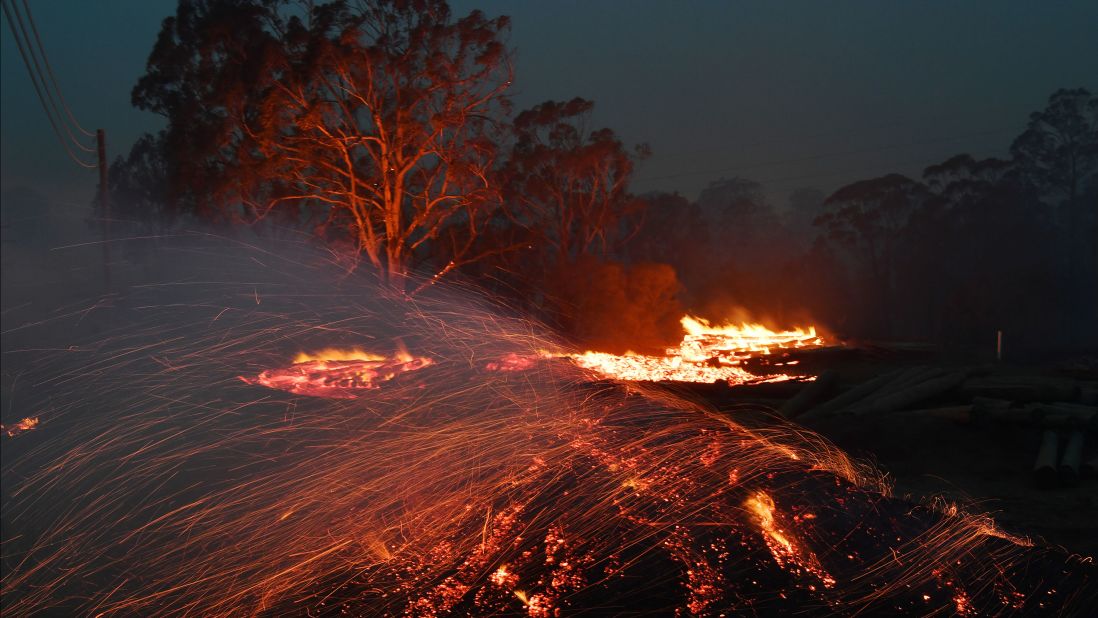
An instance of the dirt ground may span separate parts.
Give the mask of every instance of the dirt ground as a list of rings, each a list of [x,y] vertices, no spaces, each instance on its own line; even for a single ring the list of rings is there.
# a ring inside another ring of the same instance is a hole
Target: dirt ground
[[[1033,466],[1041,437],[1039,431],[1032,427],[991,424],[975,426],[919,415],[892,414],[876,418],[861,417],[855,422],[837,417],[822,419],[808,425],[854,456],[873,460],[894,479],[896,495],[922,500],[938,496],[970,503],[978,510],[992,515],[1005,530],[1064,547],[1069,552],[1098,557],[1098,479],[1084,479],[1076,486],[1038,489],[1033,480]],[[1093,455],[1093,438],[1085,456]]]
[[[990,514],[1006,531],[1065,548],[1069,552],[1098,558],[1098,478],[1082,479],[1077,485],[1040,489],[1034,481],[1033,469],[1043,432],[1040,426],[986,422],[970,424],[913,412],[895,412],[882,415],[834,416],[800,421],[803,425],[818,432],[856,458],[873,461],[894,480],[895,495],[923,502],[938,496],[970,505],[968,509]],[[803,386],[795,383],[780,383],[743,387],[691,388],[692,394],[741,419],[747,414],[751,423],[774,422],[767,414],[752,414],[741,407],[744,403],[777,408]],[[824,359],[817,367],[806,368],[806,373],[818,373],[825,369],[838,370],[841,383],[848,387],[894,368],[919,364],[943,366],[972,366],[972,358],[878,359],[855,355]],[[1098,436],[1092,431],[1085,439],[1083,462],[1098,454]],[[1054,373],[1054,363],[1041,366],[1005,368],[1009,371]],[[948,396],[914,407],[923,408],[964,403]],[[1059,432],[1061,450],[1068,436],[1065,431]]]

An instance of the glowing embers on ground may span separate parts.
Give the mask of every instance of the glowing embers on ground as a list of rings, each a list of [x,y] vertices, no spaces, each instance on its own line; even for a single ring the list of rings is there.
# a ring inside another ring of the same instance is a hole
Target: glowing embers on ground
[[[357,397],[364,391],[380,388],[382,383],[392,380],[403,374],[421,369],[434,363],[429,357],[414,357],[402,349],[390,357],[370,353],[357,349],[342,349],[330,348],[313,353],[299,353],[290,366],[265,370],[254,378],[240,377],[244,382],[301,395],[348,399]]]
[[[565,358],[538,360],[556,341],[518,320],[488,314],[446,298],[420,301],[422,313],[354,304],[368,295],[356,288],[318,308],[320,289],[265,296],[266,317],[259,321],[250,298],[232,292],[200,304],[156,306],[140,297],[93,355],[59,354],[26,382],[49,386],[32,390],[24,404],[60,430],[5,445],[5,463],[24,451],[28,458],[5,470],[5,490],[3,545],[8,570],[0,581],[5,615],[382,616],[559,615],[945,615],[966,607],[979,614],[1093,615],[1094,566],[1058,553],[1017,544],[964,514],[920,507],[882,495],[879,475],[793,425],[753,429],[650,386],[596,380]],[[334,328],[342,341],[380,337],[420,342],[412,352],[431,355],[429,368],[397,372],[411,357],[376,357],[357,351],[302,356],[288,385],[310,386],[303,376],[320,367],[367,367],[379,377],[345,384],[321,375],[321,392],[364,393],[369,405],[344,405],[314,396],[285,401],[242,383],[233,367],[286,353],[283,342]],[[191,325],[231,302],[238,306],[193,338]],[[161,335],[171,323],[188,326],[177,334]],[[145,359],[175,359],[171,367]]]
[[[39,417],[27,417],[10,426],[0,424],[0,433],[10,438],[13,438],[21,433],[36,429],[39,423]]]
[[[818,336],[814,327],[775,331],[759,324],[713,325],[703,319],[685,315],[681,320],[685,335],[678,347],[667,348],[663,356],[632,354],[619,355],[590,351],[569,357],[580,366],[614,378],[632,381],[670,381],[711,383],[721,381],[737,384],[753,382],[772,382],[788,380],[793,377],[783,373],[757,375],[741,367],[744,360],[769,354],[778,349],[818,347],[824,344],[823,338]]]
[[[825,571],[814,554],[800,547],[794,540],[791,533],[783,529],[775,518],[775,503],[767,492],[758,491],[745,502],[747,509],[755,515],[760,530],[764,535],[766,543],[778,565],[792,571],[802,570],[817,577],[825,587],[829,588],[835,585],[835,579]],[[813,519],[810,513],[800,515],[800,519]]]

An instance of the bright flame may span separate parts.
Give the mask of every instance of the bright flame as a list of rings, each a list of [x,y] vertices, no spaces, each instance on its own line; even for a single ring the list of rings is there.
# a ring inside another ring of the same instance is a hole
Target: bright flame
[[[771,348],[795,348],[822,345],[823,341],[817,334],[814,326],[783,331],[774,331],[760,324],[743,323],[739,325],[728,324],[715,326],[704,319],[685,315],[680,321],[687,335],[679,348],[685,348],[687,344],[697,344],[699,349],[704,352],[724,352],[767,351]]]
[[[833,587],[837,581],[822,566],[816,556],[810,551],[797,545],[794,541],[792,535],[781,528],[775,516],[776,506],[772,497],[767,492],[759,491],[746,500],[744,506],[755,516],[756,522],[775,561],[778,565],[795,572],[800,571],[815,577],[827,588]]]
[[[511,353],[484,364],[485,370],[505,372],[530,370],[539,360],[550,358],[567,358],[579,366],[613,379],[633,381],[714,383],[720,381],[736,384],[786,381],[796,376],[784,373],[756,374],[742,367],[743,361],[779,350],[822,346],[824,341],[812,326],[776,332],[758,323],[713,325],[705,319],[687,315],[680,319],[685,334],[677,347],[666,348],[663,356],[638,354],[631,351],[621,355],[592,351],[576,354],[540,352],[535,356]],[[414,357],[398,339],[393,356],[383,356],[357,348],[329,348],[296,354],[290,367],[265,371],[256,378],[241,378],[248,382],[300,394],[353,399],[363,390],[378,388],[379,384],[400,374],[430,365],[431,359]],[[786,363],[774,363],[774,367],[794,365],[799,361],[793,360]]]
[[[336,348],[326,348],[312,353],[300,352],[294,358],[292,362],[296,364],[314,361],[384,361],[387,357],[380,355],[366,352],[359,348],[350,348],[346,349]]]
[[[398,340],[397,350],[391,358],[366,352],[358,348],[345,349],[329,348],[313,353],[299,353],[289,366],[265,370],[254,378],[239,376],[244,382],[301,395],[348,399],[357,397],[364,391],[380,388],[381,384],[394,379],[402,374],[418,370],[433,364],[432,358],[424,357],[413,357]]]
[[[678,347],[667,348],[663,356],[641,355],[630,352],[620,355],[590,351],[569,357],[577,364],[613,378],[632,381],[671,381],[711,383],[721,381],[737,384],[752,382],[772,382],[792,379],[788,374],[756,375],[740,366],[743,361],[753,357],[771,354],[771,350],[816,347],[823,345],[824,341],[812,326],[783,331],[774,331],[760,324],[720,325],[714,326],[707,320],[687,315],[680,320],[685,334]]]
[[[782,554],[792,556],[794,549],[792,544],[780,529],[776,527],[773,514],[775,506],[772,498],[764,492],[758,492],[746,501],[745,505],[757,517],[759,527],[770,539],[778,544]]]
[[[21,433],[35,429],[39,423],[39,417],[29,417],[23,419],[15,424],[10,426],[0,425],[0,432],[9,437],[12,438]]]

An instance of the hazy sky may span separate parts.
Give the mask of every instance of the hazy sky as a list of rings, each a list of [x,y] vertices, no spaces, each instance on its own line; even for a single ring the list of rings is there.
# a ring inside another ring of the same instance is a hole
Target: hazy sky
[[[692,197],[714,178],[740,176],[760,180],[779,206],[791,190],[809,185],[829,192],[847,182],[895,171],[917,175],[923,167],[962,151],[979,156],[1002,155],[1027,118],[1058,87],[1098,88],[1098,2],[777,2],[503,1],[456,1],[456,14],[478,7],[490,15],[504,13],[513,16],[512,43],[517,50],[515,94],[517,110],[550,98],[586,97],[596,101],[595,123],[613,128],[629,142],[649,142],[655,154],[638,168],[634,190],[674,189]],[[141,73],[163,17],[174,12],[175,0],[30,0],[38,28],[62,88],[80,122],[88,128],[106,128],[111,158],[127,150],[139,133],[156,128],[159,118],[130,108],[129,91]],[[52,198],[83,205],[93,194],[97,176],[70,163],[53,134],[31,88],[5,20],[2,47],[0,186],[5,190],[27,185]]]

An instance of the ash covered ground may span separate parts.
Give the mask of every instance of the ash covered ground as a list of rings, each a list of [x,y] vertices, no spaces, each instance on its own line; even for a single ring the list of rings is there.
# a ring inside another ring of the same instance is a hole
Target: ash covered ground
[[[314,254],[269,251],[221,238],[199,237],[165,250],[165,269],[135,274],[126,292],[60,305],[52,311],[5,313],[5,417],[36,416],[40,425],[5,442],[3,452],[4,608],[14,614],[107,612],[119,615],[356,614],[781,614],[1007,614],[1088,615],[1096,605],[1091,561],[1002,532],[991,520],[945,505],[931,506],[891,497],[883,477],[814,434],[789,423],[751,429],[732,416],[649,387],[608,381],[559,358],[504,372],[499,360],[567,345],[537,326],[465,289],[441,288],[414,302],[386,300],[364,276],[347,274]],[[320,347],[363,347],[385,354],[398,346],[433,360],[353,399],[298,396],[240,380]]]

